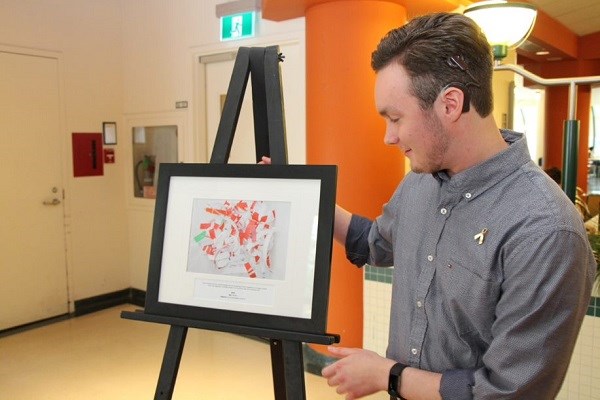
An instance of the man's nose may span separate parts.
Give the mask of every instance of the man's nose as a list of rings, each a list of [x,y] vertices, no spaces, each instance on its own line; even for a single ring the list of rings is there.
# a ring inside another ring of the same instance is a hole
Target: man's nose
[[[384,143],[387,145],[394,145],[398,144],[399,139],[397,134],[395,130],[388,127],[387,126],[384,138]]]

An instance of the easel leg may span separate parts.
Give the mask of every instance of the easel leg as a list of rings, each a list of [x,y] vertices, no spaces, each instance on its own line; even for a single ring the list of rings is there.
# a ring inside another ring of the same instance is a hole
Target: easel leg
[[[302,346],[301,342],[271,339],[271,348],[272,368],[275,398],[277,400],[306,400],[302,351]]]
[[[173,393],[176,379],[185,341],[188,327],[171,325],[158,381],[154,399],[157,400],[171,400]]]

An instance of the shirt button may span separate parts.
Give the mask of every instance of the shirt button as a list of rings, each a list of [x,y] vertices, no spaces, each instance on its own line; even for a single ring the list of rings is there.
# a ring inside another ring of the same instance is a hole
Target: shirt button
[[[427,258],[427,260],[431,262],[432,260],[433,262],[434,257],[432,255],[428,255]]]
[[[421,301],[417,301],[417,303],[416,303],[418,308],[421,308],[422,306],[422,302]]]
[[[416,355],[418,351],[416,348],[412,348],[414,349],[411,349],[411,353],[414,355]]]
[[[441,214],[445,215],[447,213],[447,209],[445,208],[441,208],[440,213],[441,211]]]
[[[471,193],[466,193],[465,196],[465,198],[470,199],[472,197]]]

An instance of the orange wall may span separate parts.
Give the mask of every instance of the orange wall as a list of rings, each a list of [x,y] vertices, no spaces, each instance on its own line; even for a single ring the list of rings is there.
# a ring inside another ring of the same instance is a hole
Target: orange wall
[[[335,164],[339,166],[337,203],[353,212],[373,218],[380,214],[382,205],[388,201],[398,183],[403,178],[404,161],[397,149],[383,145],[384,122],[375,109],[373,97],[375,74],[370,67],[370,55],[386,32],[404,23],[406,19],[404,8],[389,1],[338,1],[314,5],[306,10],[307,97],[307,164]],[[333,253],[332,272],[328,327],[329,332],[340,334],[342,346],[362,347],[362,316],[363,312],[362,295],[362,271],[348,263],[342,246],[336,243]]]
[[[546,150],[544,168],[555,166],[562,169],[562,165],[564,121],[568,119],[569,91],[567,86],[546,87]],[[580,133],[577,174],[577,186],[587,191],[588,140],[591,99],[591,90],[590,85],[577,85],[577,105],[575,119],[580,120]],[[577,60],[573,61],[563,61],[540,63],[523,63],[526,69],[544,78],[561,78],[591,76],[600,75],[600,60]]]
[[[557,167],[562,169],[563,165],[563,150],[564,124],[568,117],[568,86],[562,86],[560,87],[551,87],[546,90],[546,97],[547,101],[546,108],[546,146],[545,167]],[[577,95],[577,104],[576,117],[580,122],[580,132],[577,175],[577,186],[581,187],[583,190],[587,190],[587,162],[588,156],[587,152],[588,144],[589,117],[590,95],[590,91],[589,86],[578,88]]]
[[[565,57],[573,58],[577,57],[578,45],[578,37],[561,23],[553,19],[541,10],[538,10],[536,20],[532,31],[528,40],[538,44],[545,48],[553,50],[553,53]]]
[[[533,73],[544,78],[558,78],[600,76],[600,32],[578,37],[570,32],[565,32],[565,28],[542,13],[538,13],[538,18],[530,39],[563,51],[564,61],[557,61],[535,62],[523,57],[519,57],[517,62]],[[544,167],[558,167],[562,169],[563,151],[564,121],[568,119],[569,91],[567,85],[546,87],[546,142]],[[580,121],[580,133],[577,175],[577,185],[587,192],[587,178],[588,144],[591,92],[591,85],[577,85],[577,105],[575,119]]]
[[[580,59],[589,60],[596,60],[600,59],[600,32],[596,32],[582,37],[579,40],[579,50],[580,48],[579,57]]]

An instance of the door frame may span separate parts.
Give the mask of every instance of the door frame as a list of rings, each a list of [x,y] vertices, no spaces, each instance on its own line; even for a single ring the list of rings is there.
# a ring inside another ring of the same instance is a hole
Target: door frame
[[[19,55],[41,57],[53,59],[57,60],[58,71],[59,117],[60,151],[62,185],[63,191],[62,201],[63,209],[63,218],[65,237],[64,236],[65,270],[67,286],[67,293],[68,309],[69,313],[74,313],[73,288],[73,284],[72,280],[73,274],[72,252],[71,219],[70,183],[68,171],[71,165],[70,150],[70,142],[66,130],[66,107],[64,73],[64,57],[62,52],[47,50],[12,46],[0,44],[0,52],[9,53]]]
[[[192,155],[195,162],[204,163],[209,162],[208,146],[207,144],[208,134],[206,124],[207,119],[206,100],[206,81],[205,83],[206,69],[203,64],[198,60],[202,57],[215,57],[217,61],[229,60],[227,54],[233,54],[230,59],[234,60],[239,46],[250,47],[257,46],[264,47],[274,45],[287,45],[291,44],[298,45],[304,60],[306,59],[305,42],[305,31],[295,31],[293,32],[265,37],[256,37],[251,39],[196,47],[190,49],[191,66],[193,74],[192,112],[189,115],[189,126],[194,127],[191,131],[192,137],[190,143],[193,147]],[[250,91],[250,86],[245,90]]]

